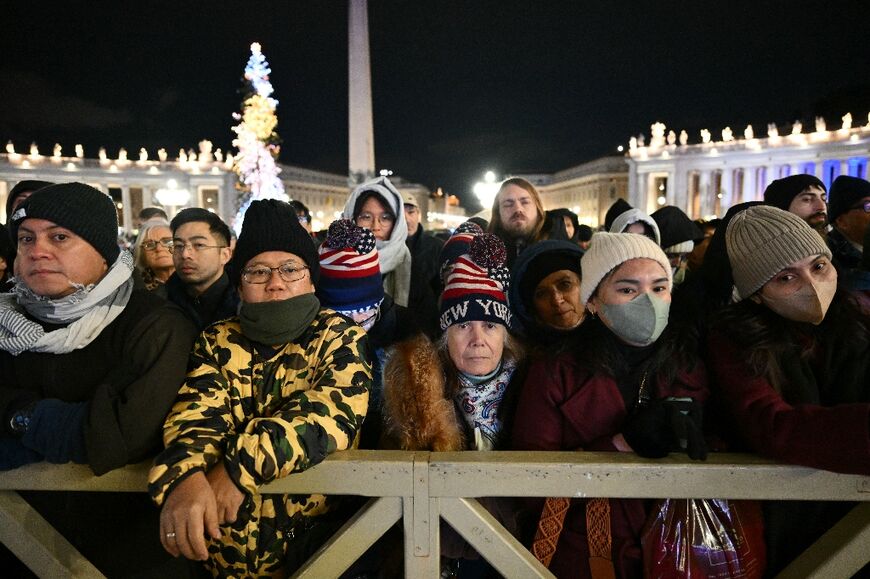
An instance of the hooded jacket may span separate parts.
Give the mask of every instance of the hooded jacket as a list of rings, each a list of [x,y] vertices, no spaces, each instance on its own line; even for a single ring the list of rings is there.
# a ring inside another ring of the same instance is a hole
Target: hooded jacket
[[[661,246],[661,234],[658,225],[655,220],[638,209],[631,208],[627,210],[616,217],[610,229],[610,233],[623,233],[631,225],[635,223],[640,222],[650,226],[654,234],[654,241]]]
[[[522,283],[531,263],[543,254],[553,252],[576,257],[578,264],[584,253],[578,246],[569,242],[556,240],[545,240],[531,246],[518,257],[511,274],[508,298],[510,308],[514,315],[515,331],[525,337],[534,337],[535,341],[544,346],[549,346],[561,342],[574,331],[561,331],[539,324],[536,319],[531,304],[524,303],[521,294]]]
[[[342,218],[354,220],[354,211],[358,200],[363,194],[374,192],[390,207],[396,217],[389,239],[376,241],[384,284],[384,291],[390,295],[396,303],[402,306],[408,306],[410,290],[412,260],[410,251],[405,243],[408,233],[402,196],[387,177],[381,177],[362,184],[352,191],[343,210]]]

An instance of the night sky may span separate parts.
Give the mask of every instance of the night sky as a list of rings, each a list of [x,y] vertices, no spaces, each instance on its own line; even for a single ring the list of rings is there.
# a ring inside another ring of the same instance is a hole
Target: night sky
[[[757,135],[765,134],[768,121],[784,126],[799,118],[811,128],[814,115],[826,115],[829,127],[839,127],[841,115],[851,111],[857,124],[866,122],[870,101],[870,8],[862,1],[793,2],[623,1],[429,1],[369,0],[376,164],[409,180],[460,195],[474,211],[470,188],[490,168],[498,174],[556,171],[608,154],[658,120],[699,142],[698,130],[708,128],[716,137],[727,124],[739,135],[750,121]],[[102,145],[113,158],[122,145],[134,159],[143,145],[153,159],[161,146],[173,156],[207,138],[226,151],[231,147],[232,113],[239,110],[241,78],[251,42],[259,41],[272,70],[284,163],[343,174],[347,172],[347,3],[339,0],[305,2],[125,2],[5,3],[0,43],[0,139],[23,151],[35,140],[46,155],[57,141],[69,156],[78,142],[92,159]]]

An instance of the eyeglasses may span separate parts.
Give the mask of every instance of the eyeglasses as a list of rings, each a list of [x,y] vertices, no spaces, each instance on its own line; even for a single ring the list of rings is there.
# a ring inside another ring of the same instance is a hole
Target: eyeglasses
[[[356,219],[356,225],[366,228],[370,228],[376,218],[379,223],[392,224],[395,220],[394,216],[389,213],[384,213],[376,216],[367,212],[363,212],[358,215]]]
[[[296,267],[294,264],[286,263],[277,267],[259,266],[243,270],[242,274],[242,278],[246,283],[253,284],[265,284],[271,279],[273,271],[277,271],[280,279],[287,283],[291,283],[302,280],[305,275],[305,271],[309,269],[307,266]]]
[[[866,201],[853,207],[849,210],[853,210],[862,209],[866,213],[870,213],[870,201]]]
[[[153,251],[157,249],[159,245],[171,252],[173,251],[173,247],[174,243],[172,238],[162,238],[158,240],[151,240],[145,241],[140,244],[143,249],[149,251]]]
[[[183,254],[186,249],[190,248],[195,253],[199,253],[204,251],[207,249],[211,249],[215,248],[219,249],[227,247],[223,245],[210,245],[200,242],[187,243],[183,242],[173,242],[171,249],[172,253],[177,254]]]
[[[309,218],[302,214],[297,215],[298,223],[305,224],[309,223]]]

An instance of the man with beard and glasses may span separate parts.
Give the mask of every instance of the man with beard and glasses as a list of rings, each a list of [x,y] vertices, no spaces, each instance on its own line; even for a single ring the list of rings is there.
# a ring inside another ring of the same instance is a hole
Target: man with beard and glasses
[[[833,261],[839,270],[850,274],[859,268],[864,250],[865,233],[870,225],[870,182],[860,178],[842,175],[832,182],[830,194],[830,221],[833,227],[828,236],[828,244],[833,254]]]
[[[824,183],[813,175],[800,174],[787,177],[773,181],[766,189],[764,193],[764,202],[768,204],[796,215],[805,221],[822,236],[826,237],[828,229],[827,198],[827,191]]]
[[[500,237],[507,248],[507,267],[512,268],[518,254],[529,245],[540,240],[543,226],[545,212],[538,191],[529,181],[518,177],[514,177],[505,180],[501,185],[492,205],[492,216],[488,231]]]

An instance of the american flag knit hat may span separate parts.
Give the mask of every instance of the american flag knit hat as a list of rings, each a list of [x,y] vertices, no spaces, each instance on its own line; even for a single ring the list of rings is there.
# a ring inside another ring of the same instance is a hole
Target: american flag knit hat
[[[322,305],[346,313],[354,313],[367,310],[380,304],[384,296],[383,286],[375,237],[371,231],[358,226],[348,219],[342,219],[333,222],[330,226],[325,240],[319,249],[320,273],[321,277],[316,289],[316,294]]]
[[[506,252],[503,242],[494,234],[469,232],[457,230],[444,247],[457,257],[444,260],[442,267],[444,286],[440,301],[440,329],[445,330],[451,325],[471,321],[488,321],[504,325],[510,330],[512,326],[512,314],[508,308],[507,291],[510,274],[505,266]]]

